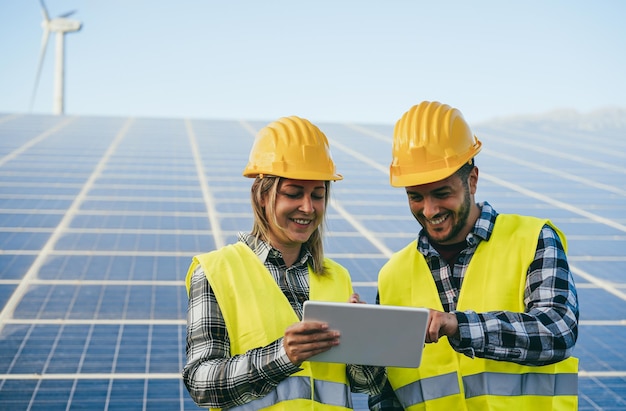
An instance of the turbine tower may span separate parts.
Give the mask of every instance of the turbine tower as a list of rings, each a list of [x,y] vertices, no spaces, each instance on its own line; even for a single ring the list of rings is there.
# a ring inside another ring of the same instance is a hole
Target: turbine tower
[[[67,12],[51,20],[43,0],[39,0],[44,20],[41,24],[44,31],[43,34],[39,62],[33,91],[30,106],[31,112],[34,103],[48,42],[50,32],[56,33],[56,54],[54,82],[53,113],[59,115],[64,113],[64,41],[65,33],[79,31],[83,24],[77,20],[67,18],[76,11]]]

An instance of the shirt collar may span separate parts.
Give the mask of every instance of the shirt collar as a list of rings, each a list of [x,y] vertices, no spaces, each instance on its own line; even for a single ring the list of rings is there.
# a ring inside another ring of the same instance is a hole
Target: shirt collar
[[[476,246],[481,241],[488,241],[492,233],[496,218],[498,214],[487,201],[478,204],[480,211],[480,215],[475,224],[471,232],[467,235],[466,240],[469,246]],[[426,256],[436,252],[431,245],[429,240],[425,233],[425,230],[422,228],[419,233],[418,240],[418,251]]]
[[[282,261],[282,253],[278,250],[274,248],[268,243],[246,232],[239,232],[238,237],[239,241],[243,242],[250,247],[264,265],[269,258],[273,259],[280,258]],[[303,246],[298,264],[301,265],[307,265],[312,257],[311,253],[305,245]]]

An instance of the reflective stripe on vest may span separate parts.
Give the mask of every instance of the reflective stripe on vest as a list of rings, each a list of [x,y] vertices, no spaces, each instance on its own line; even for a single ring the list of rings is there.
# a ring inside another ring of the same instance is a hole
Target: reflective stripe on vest
[[[349,387],[344,384],[325,381],[315,380],[314,385],[314,394],[311,392],[310,378],[306,377],[290,377],[281,382],[275,389],[265,396],[246,404],[228,409],[234,411],[255,411],[273,406],[283,401],[296,400],[309,400],[313,395],[316,401],[323,404],[342,407],[352,409],[352,401]]]
[[[460,393],[460,390],[456,373],[450,373],[442,375],[426,378],[417,381],[397,389],[395,393],[400,402],[406,407],[422,403],[427,401]]]
[[[516,374],[487,372],[463,377],[465,399],[485,395],[510,396],[530,395],[535,396],[553,396],[568,395],[575,396],[578,392],[578,375],[573,373],[551,374],[538,373]],[[412,406],[428,401],[460,393],[455,372],[443,375],[423,379],[400,388],[395,391],[397,397],[405,407]]]
[[[351,409],[353,408],[351,392],[349,386],[345,384],[327,381],[314,380],[314,400],[321,403],[335,406],[339,406]]]
[[[486,372],[482,373],[463,377],[466,398],[484,395],[513,396],[527,395],[540,396],[577,395],[578,391],[578,375],[573,373],[551,374],[538,373],[516,374]]]

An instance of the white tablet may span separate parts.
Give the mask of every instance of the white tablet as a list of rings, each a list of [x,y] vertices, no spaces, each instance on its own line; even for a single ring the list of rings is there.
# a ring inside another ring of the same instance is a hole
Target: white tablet
[[[340,330],[340,344],[311,358],[310,361],[412,368],[419,367],[423,350],[429,310],[425,308],[330,302],[306,301],[304,305],[303,321],[314,320],[328,322],[330,329]]]

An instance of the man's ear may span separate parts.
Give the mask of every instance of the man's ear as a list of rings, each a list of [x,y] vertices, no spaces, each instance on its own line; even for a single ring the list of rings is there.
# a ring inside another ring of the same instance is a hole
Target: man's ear
[[[474,166],[474,167],[469,174],[468,178],[468,182],[470,194],[474,195],[476,193],[477,189],[477,184],[479,172],[478,167]]]

